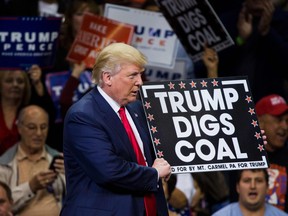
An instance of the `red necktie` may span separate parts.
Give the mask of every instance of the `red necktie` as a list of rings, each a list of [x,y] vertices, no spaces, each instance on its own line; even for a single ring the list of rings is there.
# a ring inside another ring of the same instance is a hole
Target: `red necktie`
[[[144,157],[140,148],[138,144],[132,129],[129,123],[125,112],[125,108],[123,107],[122,106],[119,110],[119,114],[125,129],[127,133],[133,148],[136,155],[137,160],[138,164],[145,166],[146,166],[146,163]],[[155,197],[153,193],[146,193],[144,197],[144,201],[146,213],[146,216],[156,216],[156,201]]]

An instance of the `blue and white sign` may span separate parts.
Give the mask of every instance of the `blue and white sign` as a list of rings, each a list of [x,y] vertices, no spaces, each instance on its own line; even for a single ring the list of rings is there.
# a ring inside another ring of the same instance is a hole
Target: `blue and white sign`
[[[47,68],[52,67],[54,63],[61,22],[61,18],[51,17],[0,17],[0,69],[25,69],[30,67],[31,65],[36,64],[43,68]]]

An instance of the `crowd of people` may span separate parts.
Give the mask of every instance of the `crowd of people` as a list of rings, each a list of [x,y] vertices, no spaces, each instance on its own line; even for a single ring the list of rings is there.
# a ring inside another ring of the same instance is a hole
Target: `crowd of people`
[[[236,41],[234,45],[218,53],[212,48],[205,46],[201,61],[191,62],[194,72],[188,79],[221,77],[226,76],[247,76],[250,84],[260,128],[264,130],[268,141],[265,147],[269,163],[269,169],[258,169],[234,171],[220,171],[178,174],[171,174],[170,164],[164,158],[156,158],[138,93],[140,86],[146,81],[145,72],[147,57],[134,47],[121,43],[114,43],[102,49],[93,68],[87,68],[83,62],[69,62],[66,57],[80,28],[85,11],[102,16],[105,3],[109,3],[147,10],[160,11],[154,0],[33,0],[30,5],[21,0],[0,0],[0,16],[46,16],[63,17],[55,63],[52,68],[40,68],[36,63],[27,69],[0,70],[0,215],[8,216],[101,215],[193,216],[244,215],[264,216],[277,215],[288,215],[288,150],[287,146],[288,130],[288,86],[287,77],[288,30],[288,0],[237,0],[232,3],[221,0],[213,0],[209,1],[231,36]],[[45,77],[48,73],[69,71],[69,76],[61,92],[59,100],[62,121],[56,122],[57,110],[45,83]],[[81,84],[81,76],[89,77],[91,82],[80,94],[77,90]]]

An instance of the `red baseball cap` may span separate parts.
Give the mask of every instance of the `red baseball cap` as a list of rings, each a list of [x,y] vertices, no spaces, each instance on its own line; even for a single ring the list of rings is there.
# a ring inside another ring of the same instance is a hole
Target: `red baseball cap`
[[[288,106],[285,100],[282,96],[274,94],[272,94],[267,96],[266,96],[261,99],[256,103],[255,107],[257,115],[260,116],[266,114],[277,116],[281,115],[288,111]]]

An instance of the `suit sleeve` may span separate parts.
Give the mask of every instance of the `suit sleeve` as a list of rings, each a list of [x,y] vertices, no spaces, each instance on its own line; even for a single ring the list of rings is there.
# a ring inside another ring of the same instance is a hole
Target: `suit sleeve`
[[[151,167],[142,166],[133,161],[127,150],[128,145],[123,138],[123,134],[119,133],[121,123],[119,118],[115,113],[111,113],[115,116],[109,116],[109,118],[105,118],[94,112],[70,111],[67,115],[65,120],[64,135],[64,152],[66,150],[67,161],[70,161],[69,166],[73,167],[74,175],[87,175],[95,182],[99,185],[107,187],[124,192],[150,192],[157,191],[158,179],[157,170]]]

